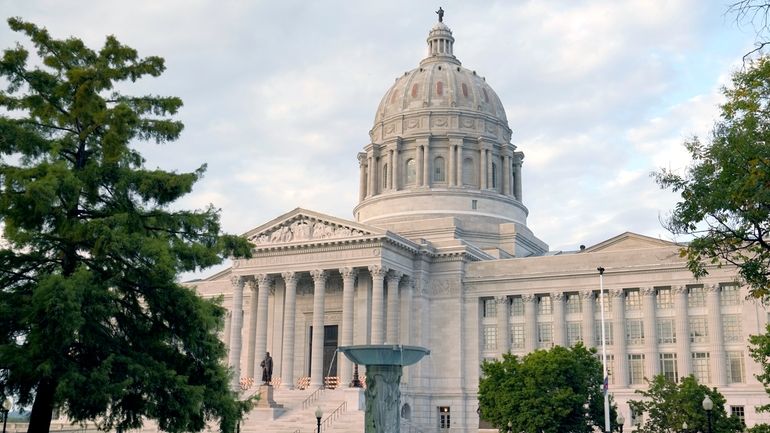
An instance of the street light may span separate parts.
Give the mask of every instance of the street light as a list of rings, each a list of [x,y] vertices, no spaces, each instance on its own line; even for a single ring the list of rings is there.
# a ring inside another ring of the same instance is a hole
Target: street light
[[[507,432],[510,433],[512,432],[512,421],[509,421],[507,424],[508,429]]]
[[[315,414],[317,421],[317,433],[321,433],[321,421],[323,414],[323,412],[320,406],[318,406],[315,412]]]
[[[683,433],[688,433],[688,426],[686,422],[687,421],[683,422],[682,427]]]
[[[12,401],[10,398],[6,398],[3,402],[2,404],[3,420],[3,433],[6,433],[6,426],[9,412],[12,407]]]
[[[706,395],[702,403],[702,405],[703,409],[707,412],[708,426],[708,433],[712,433],[712,416],[713,402],[708,395]]]

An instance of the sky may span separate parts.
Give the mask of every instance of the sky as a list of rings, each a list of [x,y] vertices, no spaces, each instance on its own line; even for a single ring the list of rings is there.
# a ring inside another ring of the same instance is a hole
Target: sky
[[[76,36],[97,50],[110,33],[145,56],[156,55],[166,58],[167,71],[161,77],[145,79],[126,87],[126,93],[181,96],[185,104],[178,117],[186,126],[179,140],[166,144],[137,143],[150,167],[190,172],[206,162],[207,174],[178,205],[184,208],[201,208],[211,203],[220,208],[223,227],[229,233],[243,233],[299,206],[350,220],[358,198],[358,153],[367,144],[377,105],[396,77],[413,68],[426,56],[426,37],[437,18],[434,12],[440,5],[455,38],[454,52],[463,65],[483,75],[504,103],[515,146],[525,153],[523,172],[523,200],[529,211],[528,226],[554,250],[576,250],[581,244],[590,246],[627,231],[677,241],[661,224],[678,197],[659,188],[649,174],[663,167],[683,171],[690,161],[681,143],[695,135],[707,139],[719,112],[722,86],[729,84],[732,72],[743,66],[742,56],[753,48],[754,31],[750,25],[738,25],[722,0],[417,1],[413,0],[364,1],[104,0],[0,0],[0,12],[5,17],[18,16],[47,28],[54,37]],[[0,22],[0,48],[27,41]]]

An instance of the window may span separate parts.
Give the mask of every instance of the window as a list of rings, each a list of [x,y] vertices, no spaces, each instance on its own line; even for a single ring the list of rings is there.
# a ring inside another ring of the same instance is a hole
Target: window
[[[496,189],[497,185],[497,167],[496,163],[493,162],[491,165],[491,187]]]
[[[706,294],[705,290],[703,286],[693,286],[689,288],[688,297],[688,306],[691,308],[702,307],[706,307]]]
[[[511,341],[511,349],[524,349],[525,342],[524,325],[522,324],[513,324],[511,327],[511,335],[510,333]]]
[[[472,158],[466,158],[463,160],[462,173],[462,179],[463,185],[477,185],[476,178],[475,169],[475,165]]]
[[[414,159],[408,159],[406,162],[406,183],[409,184],[413,184],[415,183],[416,175],[416,164]]]
[[[483,318],[492,318],[496,317],[496,300],[493,298],[486,298],[482,300],[483,304]]]
[[[607,365],[607,369],[608,383],[613,384],[615,383],[614,378],[614,354],[606,354]],[[600,364],[603,364],[603,356],[601,352],[595,354],[596,359],[598,360]]]
[[[724,343],[743,342],[742,323],[740,315],[723,315],[723,327]]]
[[[440,81],[439,80],[436,84],[436,90],[437,96],[442,96],[443,94],[443,83]]]
[[[733,283],[728,285],[723,285],[721,288],[721,305],[723,306],[740,305],[739,287]]]
[[[523,300],[521,296],[516,296],[511,298],[511,316],[523,316],[524,312]]]
[[[675,353],[660,353],[660,374],[664,375],[667,380],[674,382],[678,382],[677,357]]]
[[[497,331],[496,326],[483,326],[483,350],[496,350],[497,335]]]
[[[708,342],[708,327],[707,318],[703,316],[698,317],[690,317],[689,321],[690,335],[690,341],[694,343],[704,343]]]
[[[700,384],[706,384],[710,383],[710,372],[709,359],[710,357],[708,352],[692,352],[692,373],[696,378]]]
[[[434,170],[433,181],[438,182],[445,182],[445,161],[443,157],[436,157],[434,160]]]
[[[605,321],[605,344],[609,345],[613,345],[613,332],[612,325],[611,321]],[[596,320],[594,326],[594,335],[595,345],[599,347],[602,343],[601,338],[601,320]]]
[[[676,335],[674,321],[673,319],[659,319],[657,323],[658,343],[663,344],[676,343]]]
[[[644,332],[643,323],[641,319],[627,319],[626,322],[626,336],[628,345],[640,345],[644,344]]]
[[[552,323],[548,322],[549,323],[538,323],[538,346],[542,348],[549,348],[553,346],[553,332]]]
[[[626,291],[625,306],[626,310],[637,310],[641,309],[641,298],[639,289],[630,289]]]
[[[387,163],[383,165],[382,180],[382,189],[384,190],[388,188],[388,165]]]
[[[473,199],[475,200],[472,200],[471,204],[472,204],[471,208],[473,209],[471,210],[476,210],[477,208],[477,200]]]
[[[629,384],[633,385],[637,385],[644,384],[644,354],[629,354],[628,357]]]
[[[580,297],[578,293],[570,293],[566,295],[566,313],[581,313],[582,309]]]
[[[656,298],[657,304],[658,309],[669,309],[673,308],[673,300],[672,293],[670,288],[657,288],[657,294]]]
[[[604,298],[603,300],[604,312],[611,312],[611,300],[606,291],[601,297],[598,291],[594,293],[595,311],[597,313],[602,311],[601,307],[602,305],[602,297]]]
[[[727,369],[728,383],[744,383],[745,372],[743,352],[739,351],[730,351],[726,352],[727,362]]]
[[[438,407],[439,419],[439,429],[449,429],[451,425],[450,420],[450,407]]]
[[[744,406],[732,406],[731,404],[730,409],[731,416],[733,416],[739,419],[742,425],[745,427],[745,411]]]
[[[537,313],[540,315],[548,315],[552,314],[552,306],[551,297],[548,295],[539,295],[537,299],[538,299],[537,308]]]
[[[573,346],[579,342],[583,342],[582,333],[582,322],[567,322],[567,338],[569,346]]]

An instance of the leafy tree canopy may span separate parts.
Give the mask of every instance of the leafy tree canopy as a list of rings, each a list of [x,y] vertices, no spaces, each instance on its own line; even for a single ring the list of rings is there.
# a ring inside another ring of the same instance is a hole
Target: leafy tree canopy
[[[510,354],[504,354],[502,360],[486,361],[482,364],[482,375],[479,386],[480,417],[490,422],[502,432],[507,431],[509,421],[513,432],[540,433],[590,433],[595,428],[604,430],[604,406],[602,366],[594,349],[590,350],[579,344],[571,348],[557,346],[549,350],[537,350],[521,358]],[[611,407],[611,418],[613,429],[616,416],[615,408]]]
[[[704,385],[698,384],[697,380],[692,376],[682,378],[678,384],[669,380],[663,375],[657,375],[652,380],[648,380],[649,389],[636,391],[643,399],[629,401],[629,405],[635,413],[644,413],[643,423],[637,427],[637,432],[644,433],[669,433],[673,431],[681,431],[684,422],[688,427],[688,431],[708,432],[708,419],[706,411],[702,408],[702,402],[707,394],[713,402],[712,419],[712,431],[723,433],[737,433],[743,431],[743,425],[737,417],[728,416],[724,409],[726,399],[714,388],[710,389]]]
[[[178,97],[132,96],[116,91],[117,84],[147,76],[157,77],[166,69],[160,57],[139,58],[136,51],[110,36],[98,52],[87,47],[78,39],[54,40],[45,29],[12,17],[9,26],[29,38],[36,51],[35,58],[21,45],[5,50],[0,61],[0,75],[8,86],[0,95],[0,221],[6,243],[0,247],[0,398],[13,394],[24,405],[32,404],[29,432],[48,432],[52,411],[58,408],[74,421],[96,420],[103,429],[141,427],[143,417],[155,419],[165,431],[200,431],[208,420],[219,419],[223,430],[231,431],[247,406],[229,389],[229,372],[222,361],[226,349],[217,337],[226,311],[215,302],[207,301],[176,282],[177,274],[217,264],[227,255],[246,256],[251,253],[246,240],[221,233],[217,208],[194,211],[171,210],[168,205],[189,192],[206,167],[187,174],[145,168],[142,156],[130,146],[137,140],[174,141],[184,126],[171,118],[183,104]]]
[[[761,373],[756,375],[757,378],[764,386],[766,393],[770,394],[770,326],[768,326],[765,333],[760,335],[752,335],[749,339],[749,349],[750,355],[762,368]],[[770,412],[770,404],[757,406],[757,411],[766,412]],[[770,433],[770,426],[764,425],[768,428],[768,433]]]
[[[658,184],[679,193],[681,197],[667,222],[668,229],[675,234],[694,235],[694,239],[682,252],[690,269],[697,278],[708,274],[707,266],[719,266],[726,262],[738,267],[740,278],[748,285],[754,297],[770,296],[770,105],[770,58],[761,57],[733,75],[732,86],[723,90],[727,100],[721,107],[721,119],[715,123],[711,137],[705,143],[696,137],[684,143],[693,161],[684,174],[664,169],[655,174]]]

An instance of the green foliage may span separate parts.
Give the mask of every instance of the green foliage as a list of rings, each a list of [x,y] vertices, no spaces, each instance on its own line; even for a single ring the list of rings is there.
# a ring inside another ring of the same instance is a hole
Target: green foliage
[[[602,390],[603,379],[601,362],[597,360],[595,349],[589,350],[580,344],[570,348],[557,346],[549,350],[537,350],[521,358],[505,353],[501,361],[485,361],[482,365],[482,375],[479,386],[480,417],[490,422],[502,432],[506,432],[510,421],[514,432],[538,433],[571,433],[592,432],[594,427],[604,430],[604,398]],[[615,408],[611,407],[611,417],[613,429],[616,416]]]
[[[716,122],[709,141],[705,144],[696,137],[684,144],[694,161],[683,176],[665,168],[654,175],[660,186],[679,193],[681,197],[667,222],[668,229],[676,234],[695,235],[695,239],[682,251],[690,269],[697,278],[708,274],[707,267],[729,263],[738,266],[740,276],[750,287],[752,295],[760,298],[770,295],[770,245],[767,240],[770,228],[770,123],[770,58],[761,57],[733,75],[732,87],[723,90],[727,101],[721,107],[721,119]]]
[[[743,430],[743,425],[737,417],[728,416],[724,409],[726,400],[715,388],[711,389],[704,385],[698,384],[697,380],[692,376],[682,378],[678,384],[668,379],[663,375],[657,375],[652,380],[648,380],[649,389],[636,391],[643,399],[629,401],[629,405],[635,413],[644,413],[644,423],[637,427],[636,431],[642,433],[667,433],[681,430],[683,423],[687,423],[688,431],[696,431],[705,432],[709,431],[707,413],[702,407],[702,402],[707,394],[713,402],[712,419],[712,431],[723,433],[736,433]]]
[[[770,425],[768,424],[763,423],[761,424],[757,424],[747,429],[747,433],[770,433]]]
[[[757,378],[764,386],[766,393],[770,394],[770,325],[768,325],[764,334],[749,336],[749,349],[750,355],[762,368],[761,373],[756,375]],[[757,411],[770,412],[770,404],[757,406]]]
[[[130,145],[137,140],[174,141],[184,126],[171,118],[183,104],[177,97],[129,96],[114,90],[119,83],[159,75],[165,70],[163,58],[142,57],[110,36],[98,52],[90,49],[77,39],[56,40],[44,29],[13,17],[7,21],[12,29],[28,36],[36,50],[38,67],[28,65],[30,53],[20,45],[2,52],[0,75],[8,85],[0,99],[0,149],[0,222],[7,245],[0,247],[0,396],[17,395],[24,406],[32,403],[30,432],[47,432],[52,411],[58,407],[74,420],[96,420],[103,429],[140,428],[143,416],[156,419],[163,431],[200,431],[208,420],[220,419],[222,431],[231,431],[249,405],[229,389],[229,373],[222,361],[226,351],[216,334],[221,330],[225,311],[218,303],[200,298],[193,290],[176,283],[177,274],[217,264],[227,255],[248,256],[251,252],[246,240],[221,233],[217,208],[177,212],[167,207],[190,190],[206,167],[187,174],[145,169],[143,157]]]

